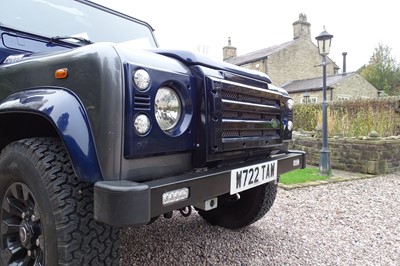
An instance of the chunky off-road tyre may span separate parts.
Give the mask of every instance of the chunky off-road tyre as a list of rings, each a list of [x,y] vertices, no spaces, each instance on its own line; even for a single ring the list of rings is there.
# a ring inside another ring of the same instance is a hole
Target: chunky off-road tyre
[[[32,138],[18,141],[10,144],[0,153],[0,217],[1,221],[0,242],[0,265],[30,265],[41,266],[70,265],[120,265],[119,241],[119,230],[115,228],[93,221],[93,185],[82,182],[75,176],[67,153],[59,140],[51,138]]]
[[[198,210],[199,215],[212,224],[231,229],[236,229],[245,227],[261,219],[271,208],[275,200],[277,191],[277,186],[273,181],[264,185],[259,186],[249,190],[239,193],[240,198],[234,195],[225,194],[218,198],[218,208],[208,211]]]

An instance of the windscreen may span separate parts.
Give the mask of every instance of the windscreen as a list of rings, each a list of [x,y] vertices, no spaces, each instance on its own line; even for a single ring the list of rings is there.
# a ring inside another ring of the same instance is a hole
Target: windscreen
[[[151,28],[146,24],[122,15],[76,1],[70,0],[0,0],[0,25],[18,30],[46,37],[64,37],[68,36],[84,38],[93,42],[105,42],[126,43],[132,47],[144,49],[157,47],[153,36]]]

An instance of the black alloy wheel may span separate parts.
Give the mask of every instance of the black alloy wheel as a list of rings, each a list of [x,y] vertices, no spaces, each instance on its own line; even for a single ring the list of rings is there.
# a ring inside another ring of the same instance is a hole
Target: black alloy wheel
[[[2,256],[7,261],[9,265],[32,265],[39,266],[44,265],[44,240],[39,207],[32,192],[25,183],[15,182],[10,185],[5,193],[1,210],[1,238],[3,242]]]
[[[121,265],[119,228],[94,221],[93,192],[93,184],[82,181],[76,176],[68,154],[61,141],[55,138],[31,138],[20,140],[9,144],[0,152],[0,219],[1,223],[0,234],[0,266],[52,266],[59,265],[68,266],[85,265],[89,266],[108,265]]]

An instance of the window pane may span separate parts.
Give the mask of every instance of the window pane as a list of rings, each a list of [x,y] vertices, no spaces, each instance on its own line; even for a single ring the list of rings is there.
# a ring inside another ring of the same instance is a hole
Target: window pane
[[[87,38],[94,42],[132,42],[138,48],[152,48],[156,47],[151,28],[145,24],[116,15],[87,5],[79,2],[67,0],[0,0],[0,24],[31,33],[46,37],[67,36],[78,36]]]

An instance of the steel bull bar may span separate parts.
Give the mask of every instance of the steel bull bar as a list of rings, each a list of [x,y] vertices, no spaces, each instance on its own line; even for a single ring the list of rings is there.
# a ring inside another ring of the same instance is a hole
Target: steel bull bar
[[[277,165],[276,172],[278,176],[282,174],[296,169],[305,168],[306,164],[306,154],[302,151],[289,151],[288,153],[275,155],[266,160],[254,161],[236,166],[225,167],[164,178],[147,182],[140,183],[127,180],[109,181],[100,181],[95,183],[94,190],[94,216],[95,220],[111,225],[120,227],[141,225],[148,224],[152,217],[156,217],[163,214],[208,200],[230,192],[231,188],[231,173],[236,169],[276,161]],[[184,196],[181,200],[170,203],[163,202],[163,196],[169,192],[175,193],[182,191]]]

